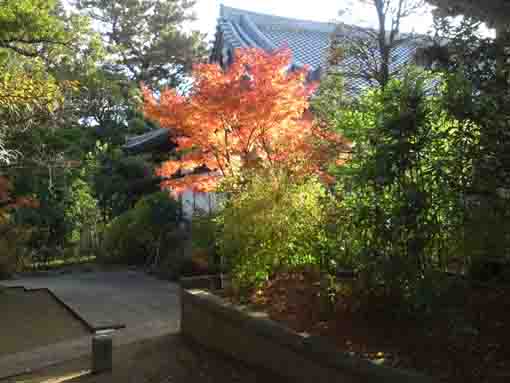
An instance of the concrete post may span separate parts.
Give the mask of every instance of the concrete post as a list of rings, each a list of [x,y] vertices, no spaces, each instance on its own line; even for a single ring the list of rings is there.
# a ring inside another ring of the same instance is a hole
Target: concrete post
[[[92,342],[92,372],[93,374],[112,371],[113,365],[113,351],[112,332],[99,332],[94,335]]]

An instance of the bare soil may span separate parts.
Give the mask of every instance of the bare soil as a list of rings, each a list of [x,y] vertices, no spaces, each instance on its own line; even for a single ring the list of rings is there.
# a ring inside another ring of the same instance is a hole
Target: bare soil
[[[281,274],[251,296],[251,303],[268,313],[272,319],[283,323],[297,332],[303,332],[328,337],[340,350],[390,366],[415,370],[435,378],[439,381],[453,383],[497,383],[510,382],[510,289],[506,287],[470,287],[462,293],[462,299],[451,306],[445,306],[429,315],[416,317],[404,316],[394,309],[394,302],[379,301],[366,310],[353,310],[353,299],[340,299],[332,314],[325,319],[320,314],[319,283],[316,275],[304,273]]]

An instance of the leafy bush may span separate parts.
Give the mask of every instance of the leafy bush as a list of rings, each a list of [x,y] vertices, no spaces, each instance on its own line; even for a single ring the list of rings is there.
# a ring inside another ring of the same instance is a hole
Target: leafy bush
[[[19,206],[11,216],[16,224],[22,226],[29,226],[33,228],[33,233],[28,245],[32,248],[33,261],[39,263],[46,263],[64,257],[64,249],[74,246],[81,242],[82,236],[85,232],[95,235],[100,218],[98,203],[95,197],[84,170],[70,169],[55,169],[31,168],[18,171],[15,176],[16,189],[18,193],[35,195],[38,202],[38,208],[34,209],[29,206]]]
[[[130,210],[115,218],[105,231],[103,247],[103,260],[109,262],[119,262],[133,264],[157,265],[174,250],[179,247],[182,240],[182,234],[178,229],[180,218],[180,205],[165,192],[159,192],[143,198]]]
[[[202,270],[207,270],[212,273],[219,270],[220,262],[217,247],[218,232],[217,217],[216,213],[209,213],[205,214],[195,213],[192,220],[192,226],[191,230],[192,236],[192,263],[199,266]]]
[[[330,198],[323,186],[315,178],[297,183],[283,174],[271,177],[254,175],[244,184],[243,191],[232,195],[216,218],[219,232],[217,239],[218,249],[224,265],[232,274],[235,284],[242,289],[251,288],[268,279],[273,273],[286,268],[295,268],[308,265],[324,266],[334,258],[334,249],[328,229],[327,214]]]
[[[395,299],[404,310],[427,309],[441,292],[439,273],[448,269],[449,260],[463,251],[466,214],[465,200],[473,169],[473,157],[478,145],[478,127],[469,121],[459,121],[445,110],[443,102],[452,85],[447,81],[440,94],[432,95],[427,91],[437,79],[425,72],[410,70],[399,80],[393,80],[383,89],[370,90],[355,103],[341,111],[330,112],[330,123],[355,143],[350,161],[338,168],[338,194],[342,196],[339,210],[344,219],[336,222],[342,226],[343,250],[351,259],[363,282],[358,292],[360,297],[370,295]]]

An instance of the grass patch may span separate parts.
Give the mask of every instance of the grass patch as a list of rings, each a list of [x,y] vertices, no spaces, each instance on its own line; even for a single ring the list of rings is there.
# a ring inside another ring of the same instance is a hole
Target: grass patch
[[[50,270],[54,270],[66,267],[87,264],[96,262],[97,256],[74,256],[72,257],[67,257],[63,259],[58,259],[50,260],[46,262],[34,262],[27,265],[26,270],[31,271],[38,271],[43,270],[45,271]]]

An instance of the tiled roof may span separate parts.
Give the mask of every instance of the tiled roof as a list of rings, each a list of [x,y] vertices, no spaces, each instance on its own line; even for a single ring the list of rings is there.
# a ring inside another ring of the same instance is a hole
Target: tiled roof
[[[320,72],[328,69],[328,60],[332,38],[343,40],[352,40],[353,38],[367,36],[364,29],[350,25],[320,22],[293,19],[247,11],[239,9],[221,6],[220,17],[218,21],[218,33],[215,49],[216,57],[228,58],[234,48],[250,47],[261,48],[267,51],[285,47],[290,48],[293,53],[294,65],[299,66],[306,65],[310,67],[314,79],[318,79]],[[396,70],[404,64],[413,60],[419,43],[413,39],[395,48],[393,53],[391,69]],[[352,91],[369,86],[367,81],[348,75],[349,68],[357,64],[351,58],[345,58],[338,68],[345,73]],[[222,63],[228,66],[228,61]]]
[[[138,136],[128,138],[123,146],[124,151],[129,154],[138,154],[146,152],[152,152],[157,151],[161,149],[165,149],[169,150],[175,147],[171,140],[171,133],[170,129],[163,128],[159,128]]]
[[[292,50],[294,57],[294,66],[308,65],[312,71],[322,68],[326,65],[331,37],[336,28],[336,24],[293,19],[263,14],[222,6],[218,23],[218,29],[223,39],[223,49],[227,51],[232,49],[244,47],[256,47],[269,51],[274,49],[287,47]]]

